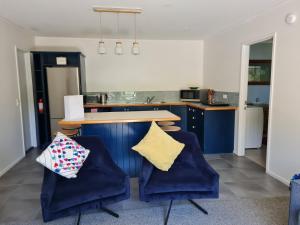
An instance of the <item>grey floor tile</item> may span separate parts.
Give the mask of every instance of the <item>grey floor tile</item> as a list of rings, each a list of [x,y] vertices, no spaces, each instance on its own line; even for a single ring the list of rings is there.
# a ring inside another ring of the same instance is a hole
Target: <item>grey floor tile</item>
[[[42,221],[42,217],[39,199],[43,174],[43,167],[38,164],[35,160],[40,151],[36,150],[32,150],[27,154],[26,158],[19,163],[2,177],[0,179],[0,222],[19,221],[26,221],[36,219]],[[209,163],[220,175],[220,200],[247,198],[254,198],[252,199],[262,198],[288,196],[289,194],[288,187],[266,174],[263,168],[248,159],[244,157],[240,157],[230,154],[223,154],[219,155],[204,155]],[[114,210],[127,210],[140,208],[161,206],[162,205],[167,207],[168,201],[146,203],[139,201],[138,181],[136,177],[131,180],[131,199],[110,205],[110,208]],[[187,201],[177,201],[173,204],[187,204]],[[200,203],[206,201],[201,199]],[[214,202],[219,200],[210,200]]]
[[[258,183],[255,183],[251,181],[245,181],[241,182],[225,182],[223,185],[227,186],[235,195],[236,197],[241,198],[248,198],[255,199],[272,197],[272,195],[269,190],[268,190]]]
[[[39,200],[23,200],[11,198],[4,206],[0,208],[0,222],[4,222],[25,221],[32,221],[34,217],[35,218],[36,218],[39,212],[40,206]]]

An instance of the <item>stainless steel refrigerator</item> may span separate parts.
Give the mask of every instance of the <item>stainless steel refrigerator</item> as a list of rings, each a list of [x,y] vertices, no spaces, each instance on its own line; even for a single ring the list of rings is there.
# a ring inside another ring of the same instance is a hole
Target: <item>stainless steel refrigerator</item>
[[[64,118],[64,96],[71,95],[80,95],[79,78],[79,71],[78,67],[47,67],[46,69],[47,73],[48,93],[49,102],[50,120],[51,132],[51,136],[54,136],[56,132],[60,130],[60,129],[57,123],[60,120]]]

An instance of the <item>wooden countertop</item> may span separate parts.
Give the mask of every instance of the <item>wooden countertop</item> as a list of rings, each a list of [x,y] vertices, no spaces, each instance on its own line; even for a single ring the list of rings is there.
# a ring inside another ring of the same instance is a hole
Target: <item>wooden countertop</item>
[[[97,124],[118,123],[141,122],[164,121],[177,121],[181,120],[181,118],[166,110],[158,110],[156,111],[139,111],[117,112],[113,112],[91,113],[85,113],[85,118],[81,120],[74,120],[70,121],[62,120],[57,123],[61,126],[88,124]]]
[[[154,106],[152,107],[159,106],[189,106],[197,108],[204,110],[222,110],[220,111],[227,110],[236,110],[239,108],[236,106],[211,106],[205,105],[201,103],[185,102],[167,102],[165,103],[152,103],[148,104],[140,103],[110,103],[106,104],[94,103],[88,103],[83,106],[86,108],[98,108],[117,107],[133,107],[137,106],[141,107]]]

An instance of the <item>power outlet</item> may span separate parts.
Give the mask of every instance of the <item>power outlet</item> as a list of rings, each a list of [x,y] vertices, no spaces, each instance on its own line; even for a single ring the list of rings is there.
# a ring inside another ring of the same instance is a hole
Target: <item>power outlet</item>
[[[223,94],[223,99],[228,99],[228,95],[227,94]]]

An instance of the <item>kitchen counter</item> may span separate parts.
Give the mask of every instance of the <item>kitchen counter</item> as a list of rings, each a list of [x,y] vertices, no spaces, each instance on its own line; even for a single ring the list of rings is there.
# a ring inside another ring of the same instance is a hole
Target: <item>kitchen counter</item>
[[[166,102],[150,103],[150,104],[131,102],[133,103],[109,103],[105,104],[95,103],[88,103],[83,106],[86,108],[98,108],[117,107],[139,107],[154,106],[152,107],[159,106],[189,106],[204,110],[215,110],[213,111],[220,110],[236,110],[239,108],[236,106],[211,106],[205,105],[201,103],[187,102]]]
[[[85,118],[81,120],[74,120],[70,121],[62,120],[57,123],[61,126],[70,125],[95,124],[99,124],[120,123],[145,122],[160,121],[177,121],[181,120],[181,118],[166,110],[159,110],[157,111],[138,111],[118,112],[114,112],[92,113],[85,113]]]

